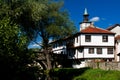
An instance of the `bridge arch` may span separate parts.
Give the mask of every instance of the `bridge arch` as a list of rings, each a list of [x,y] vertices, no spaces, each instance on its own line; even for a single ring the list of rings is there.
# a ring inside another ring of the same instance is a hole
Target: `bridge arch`
[[[46,70],[47,68],[47,63],[45,61],[37,60],[37,61],[39,64],[41,68],[41,69]]]

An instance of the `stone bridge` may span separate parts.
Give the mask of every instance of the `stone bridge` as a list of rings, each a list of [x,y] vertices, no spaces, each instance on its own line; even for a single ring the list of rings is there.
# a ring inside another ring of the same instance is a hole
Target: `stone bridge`
[[[35,51],[34,53],[36,53],[38,57],[35,64],[41,67],[41,69],[42,69],[46,70],[47,68],[47,63],[45,58],[46,58],[44,53],[39,51]]]
[[[69,61],[65,59],[67,59],[67,56],[63,54],[53,54],[49,56],[51,56],[51,61],[52,67],[55,67],[53,68],[57,67],[62,66],[62,67],[67,67],[69,65],[65,63],[69,63],[68,62]],[[47,68],[47,63],[45,54],[42,52],[37,52],[38,56],[39,56],[36,61],[37,61],[42,69],[46,70]],[[67,62],[66,62],[66,61],[67,61]],[[66,65],[67,65],[67,66],[66,66]]]

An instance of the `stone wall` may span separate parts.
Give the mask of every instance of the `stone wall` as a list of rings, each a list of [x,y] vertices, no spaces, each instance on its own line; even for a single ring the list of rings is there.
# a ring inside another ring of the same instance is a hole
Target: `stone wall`
[[[86,62],[86,67],[90,67],[95,69],[96,68],[102,69],[105,70],[120,70],[120,62]]]

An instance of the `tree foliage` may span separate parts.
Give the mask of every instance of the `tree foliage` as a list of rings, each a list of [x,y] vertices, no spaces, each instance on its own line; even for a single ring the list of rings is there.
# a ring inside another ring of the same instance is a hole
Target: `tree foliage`
[[[49,40],[52,39],[59,39],[64,37],[70,35],[75,32],[75,27],[73,23],[69,18],[67,11],[63,10],[62,5],[63,7],[63,2],[54,0],[0,0],[0,18],[1,22],[4,22],[1,25],[1,31],[0,33],[4,33],[1,36],[1,53],[7,53],[7,55],[10,54],[10,56],[15,56],[15,59],[12,61],[22,61],[20,62],[28,61],[29,62],[25,62],[26,64],[30,63],[28,59],[32,60],[32,58],[29,58],[32,54],[29,53],[29,56],[29,57],[28,57],[28,52],[26,48],[27,47],[29,42],[35,40],[38,36],[41,38],[42,46],[46,55],[46,57],[48,65],[49,67],[50,61],[49,53],[48,49],[49,45]],[[9,19],[4,19],[5,17],[9,17]],[[12,24],[11,22],[12,20]],[[8,50],[5,50],[6,49]],[[25,60],[24,59],[25,57]]]
[[[28,64],[34,63],[33,62],[35,59],[35,54],[33,54],[31,50],[30,52],[27,48],[27,38],[22,32],[18,26],[18,25],[12,23],[14,22],[10,21],[10,18],[6,17],[5,17],[1,20],[0,21],[0,65],[1,63],[0,70],[1,78],[5,79],[14,80],[22,80],[20,79],[27,80],[34,80],[38,77],[34,77],[37,76],[32,74],[37,73],[34,67],[33,69],[32,68],[32,67],[28,67]],[[31,69],[34,71],[32,72],[30,72]],[[38,72],[38,69],[37,70]]]
[[[58,39],[69,35],[74,33],[75,31],[75,27],[73,23],[69,18],[69,16],[67,12],[62,8],[63,4],[63,2],[58,0],[59,1],[53,0],[0,0],[1,4],[0,10],[1,8],[0,14],[2,19],[3,16],[7,16],[11,17],[12,21],[13,21],[18,24],[19,24],[22,29],[23,30],[25,31],[30,40],[37,39],[35,38],[39,36],[38,35],[42,38],[44,44],[45,41],[45,43],[49,41],[49,39]],[[47,38],[48,40],[48,41],[46,40]]]

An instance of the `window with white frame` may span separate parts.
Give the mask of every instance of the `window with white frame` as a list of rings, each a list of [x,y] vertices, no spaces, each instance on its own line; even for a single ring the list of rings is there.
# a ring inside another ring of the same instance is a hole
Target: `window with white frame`
[[[102,48],[97,48],[97,54],[102,54]]]
[[[113,54],[113,48],[107,48],[107,53],[109,54]]]
[[[89,54],[94,54],[94,48],[89,48]]]
[[[108,35],[103,35],[102,38],[103,43],[104,42],[108,42]]]
[[[85,42],[91,42],[91,35],[85,35]]]

